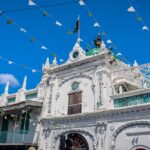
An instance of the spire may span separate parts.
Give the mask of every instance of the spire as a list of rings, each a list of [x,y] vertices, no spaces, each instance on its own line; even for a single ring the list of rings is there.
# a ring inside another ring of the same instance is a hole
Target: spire
[[[27,81],[27,76],[25,76],[24,79],[22,87],[22,89],[26,89]]]
[[[45,63],[45,67],[49,67],[50,65],[49,58],[47,58]]]
[[[9,86],[9,81],[7,81],[5,88],[4,94],[8,94]]]
[[[57,60],[55,56],[53,60],[53,65],[57,65]]]
[[[134,67],[138,67],[138,64],[136,60],[134,60],[133,68]]]

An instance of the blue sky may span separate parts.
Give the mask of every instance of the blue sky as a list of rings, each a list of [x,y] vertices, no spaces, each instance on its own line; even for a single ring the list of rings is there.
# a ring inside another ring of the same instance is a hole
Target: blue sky
[[[106,32],[107,36],[101,36],[105,42],[109,37],[117,48],[114,52],[121,52],[129,62],[133,63],[135,59],[141,64],[150,62],[150,31],[142,31],[142,22],[137,21],[135,13],[130,13],[126,11],[130,6],[127,0],[86,0],[85,2],[90,10],[101,26],[99,29],[93,27],[94,21],[88,14],[84,6],[80,6],[76,0],[34,0],[35,3],[41,6],[68,2],[72,3],[48,7],[43,8],[56,19],[62,23],[61,27],[56,26],[54,20],[49,17],[43,17],[40,9],[34,9],[12,12],[7,11],[10,10],[16,10],[24,8],[30,8],[35,6],[28,6],[28,0],[0,0],[0,10],[5,11],[0,17],[0,56],[7,59],[22,65],[28,66],[34,69],[41,70],[43,62],[44,64],[46,59],[49,56],[51,63],[53,58],[52,53],[56,53],[59,62],[60,57],[61,58],[67,61],[69,53],[72,49],[77,39],[77,34],[70,35],[66,34],[68,29],[73,30],[78,15],[80,15],[81,33],[81,38],[85,41],[81,42],[81,46],[86,50],[87,44],[94,48],[92,42],[97,36],[98,32]],[[0,75],[9,74],[13,75],[18,81],[14,81],[16,86],[11,86],[9,93],[16,92],[21,87],[24,76],[27,75],[28,79],[27,88],[30,89],[37,86],[41,78],[42,73],[32,73],[32,71],[13,64],[9,64],[1,59],[0,60]],[[142,18],[147,26],[150,27],[150,0],[131,0],[135,8]],[[0,81],[0,93],[3,93],[4,85],[2,81]],[[28,31],[28,34],[19,31],[20,26]],[[31,37],[35,37],[41,43],[35,42],[31,42]],[[8,18],[17,24],[6,24]],[[43,50],[39,47],[44,44],[49,50]],[[111,46],[107,44],[108,47]]]

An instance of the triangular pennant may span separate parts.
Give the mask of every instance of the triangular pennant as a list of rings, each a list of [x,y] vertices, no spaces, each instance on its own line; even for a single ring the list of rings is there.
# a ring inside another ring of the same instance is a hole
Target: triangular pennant
[[[113,42],[109,39],[108,41],[107,39],[107,43],[110,44]]]
[[[69,35],[73,35],[73,32],[69,30],[67,33]]]
[[[102,35],[105,36],[106,36],[106,32],[102,32]]]
[[[120,53],[115,54],[118,56],[119,56],[123,55]]]
[[[142,30],[148,30],[150,29],[146,26],[144,26],[143,25]]]
[[[32,42],[36,42],[37,41],[35,37],[32,37],[30,41]]]
[[[31,6],[35,6],[36,4],[31,0],[29,0],[28,5]]]
[[[45,11],[44,10],[42,15],[45,16],[43,17],[48,16],[48,12]]]
[[[36,71],[38,70],[33,69],[32,68],[32,73],[38,72]]]
[[[100,24],[97,22],[95,22],[93,26],[96,27],[100,27]]]
[[[56,57],[57,56],[56,53],[53,52],[51,53],[53,57]]]
[[[23,28],[20,28],[20,31],[26,33],[27,33],[27,30]]]
[[[82,1],[84,0],[79,0],[79,4],[82,6],[84,6],[86,4]]]
[[[13,24],[14,23],[12,19],[8,19],[6,23],[9,24]]]
[[[92,15],[93,17],[92,12],[88,12],[88,16],[92,17]]]
[[[142,18],[141,17],[137,17],[136,20],[140,22],[142,22]]]
[[[58,26],[62,26],[62,24],[58,21],[57,20],[55,24]]]
[[[8,64],[13,64],[13,62],[12,61],[8,61]]]
[[[47,50],[47,47],[43,45],[42,47],[41,45],[41,49],[46,50]]]
[[[133,6],[130,7],[126,10],[129,12],[135,12],[135,10]]]

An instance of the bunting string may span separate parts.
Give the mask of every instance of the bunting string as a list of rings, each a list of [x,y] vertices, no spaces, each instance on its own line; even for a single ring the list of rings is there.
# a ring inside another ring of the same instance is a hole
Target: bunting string
[[[127,10],[127,11],[131,13],[135,13],[136,17],[136,19],[137,21],[142,23],[142,30],[146,31],[150,31],[148,26],[146,24],[142,17],[141,17],[135,8],[133,4],[133,2],[132,4],[130,0],[128,0],[128,2],[130,6]]]
[[[45,17],[48,17],[54,21],[55,25],[59,27],[63,27],[68,35],[73,35],[74,33],[69,27],[63,24],[61,23],[63,22],[61,22],[54,17],[53,15],[48,12],[42,7],[41,7],[36,3],[31,0],[29,0],[28,5],[31,6],[37,6],[35,7],[39,8],[39,10],[43,13],[41,14]],[[83,42],[87,45],[90,46],[90,44],[84,40],[80,38],[78,38],[77,41],[79,42]]]
[[[52,56],[53,57],[58,57],[61,63],[62,63],[62,60],[64,60],[60,57],[54,52],[48,49],[48,47],[46,46],[38,40],[38,38],[32,35],[28,30],[17,23],[12,19],[9,18],[12,18],[8,16],[8,15],[4,13],[2,14],[6,19],[7,21],[5,22],[9,25],[14,25],[18,30],[19,31],[23,33],[28,36],[28,37],[31,42],[31,43],[35,43],[38,44],[39,48],[40,46],[40,49],[44,50],[42,51],[47,53],[47,54]]]
[[[113,47],[117,52],[116,56],[123,60],[124,61],[130,64],[131,62],[128,61],[118,49],[116,45],[108,35],[106,31],[105,33],[105,31],[102,27],[102,26],[96,18],[93,13],[89,8],[85,2],[86,1],[80,0],[78,1],[79,5],[84,7],[88,15],[88,16],[92,18],[94,22],[93,26],[94,28],[98,28],[99,30],[99,34],[100,32],[102,36],[106,37],[107,40],[106,41],[107,44]],[[111,51],[112,49],[110,46]]]
[[[14,20],[10,19],[10,17],[4,12],[6,11],[0,11],[0,14],[6,17],[7,21],[6,23],[9,24],[14,24],[19,30],[20,31],[26,33],[28,35],[31,42],[38,43],[38,44],[42,50],[46,50],[43,52],[47,52],[54,57],[57,57],[55,56],[59,57],[55,52],[48,52],[49,50],[47,46],[43,45],[38,39],[31,34],[23,27],[22,27],[15,22]],[[30,6],[36,6],[36,8],[39,8],[42,13],[43,16],[45,17],[45,16],[49,17],[54,20],[56,26],[57,26],[61,27],[62,25],[63,24],[54,17],[54,16],[49,13],[44,9],[42,8],[31,0],[29,0],[28,5]],[[71,30],[67,27],[63,25],[63,27],[67,30],[67,34],[70,35],[74,34],[73,33],[72,30]],[[83,42],[90,47],[89,45],[91,45],[84,40],[80,38],[76,41],[81,42]],[[60,56],[60,62],[62,62],[63,59]],[[33,8],[35,7],[31,7]]]
[[[23,64],[20,64],[13,61],[5,58],[1,56],[0,55],[0,60],[5,62],[10,65],[15,65],[22,68],[29,70],[33,73],[41,73],[43,72],[34,68],[29,67]]]

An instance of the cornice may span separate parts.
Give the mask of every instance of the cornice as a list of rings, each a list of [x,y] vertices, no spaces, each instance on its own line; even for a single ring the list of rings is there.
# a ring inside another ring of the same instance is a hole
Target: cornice
[[[19,109],[27,106],[38,107],[42,107],[42,102],[32,101],[22,101],[24,102],[20,102],[5,106],[0,107],[0,110],[5,110],[6,111],[15,109]]]
[[[63,64],[63,65],[58,66],[54,68],[50,68],[45,71],[50,74],[52,73],[55,73],[63,70],[72,68],[85,64],[91,63],[92,60],[92,62],[97,61],[103,58],[105,58],[108,53],[109,52],[102,52],[101,54],[93,56],[89,56],[89,57],[75,62]]]
[[[71,115],[69,116],[60,116],[62,117],[51,116],[43,118],[41,121],[46,122],[50,121],[51,122],[63,123],[66,122],[70,123],[72,122],[83,121],[83,118],[86,122],[86,120],[90,120],[89,121],[93,119],[98,120],[96,119],[111,121],[109,122],[119,119],[123,119],[132,118],[134,116],[138,116],[137,114],[143,115],[143,116],[147,114],[148,116],[148,111],[150,116],[150,104],[142,104],[144,105],[134,106],[127,107],[116,109],[106,109],[100,110],[96,112],[80,114]]]
[[[127,97],[139,95],[143,94],[147,94],[150,93],[150,89],[139,89],[141,90],[136,90],[128,92],[122,93],[124,94],[119,94],[111,96],[112,99],[124,98]]]

